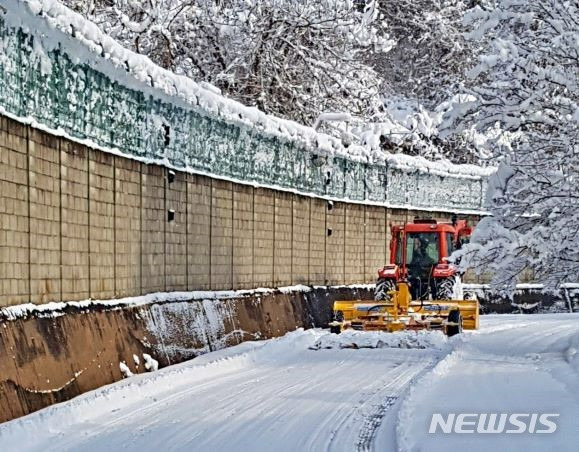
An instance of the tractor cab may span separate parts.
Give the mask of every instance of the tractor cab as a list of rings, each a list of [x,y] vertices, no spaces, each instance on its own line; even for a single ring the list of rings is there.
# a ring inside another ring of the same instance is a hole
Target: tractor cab
[[[434,231],[422,232],[413,232],[399,235],[399,240],[395,241],[394,245],[397,249],[397,258],[395,264],[400,267],[403,278],[407,280],[410,284],[410,288],[413,299],[419,299],[428,293],[428,284],[432,285],[432,274],[436,266],[443,263],[441,255],[441,244],[444,240],[443,234]]]
[[[409,283],[412,299],[451,299],[462,294],[456,293],[457,285],[460,281],[460,276],[455,266],[447,262],[447,258],[457,249],[461,247],[470,237],[472,230],[467,224],[466,220],[458,220],[455,216],[450,223],[438,222],[434,219],[416,219],[412,222],[404,225],[392,226],[392,237],[390,245],[390,264],[379,270],[376,292],[377,300],[387,299],[387,293],[395,288],[396,282],[404,280]]]

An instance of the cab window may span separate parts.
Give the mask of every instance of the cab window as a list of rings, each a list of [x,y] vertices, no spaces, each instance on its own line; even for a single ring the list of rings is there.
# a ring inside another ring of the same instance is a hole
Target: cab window
[[[451,233],[446,233],[446,240],[447,254],[445,255],[450,256],[455,250],[455,248],[453,240],[453,234]]]
[[[402,264],[402,252],[403,247],[402,242],[403,235],[401,231],[397,233],[396,244],[396,251],[395,262],[398,266]]]
[[[437,232],[421,232],[417,233],[407,233],[406,250],[406,265],[416,265],[425,266],[437,263],[439,259],[439,237]]]

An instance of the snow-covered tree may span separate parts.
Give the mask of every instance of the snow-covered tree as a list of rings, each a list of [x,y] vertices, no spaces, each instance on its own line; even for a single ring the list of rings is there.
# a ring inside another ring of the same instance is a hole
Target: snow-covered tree
[[[462,34],[460,17],[465,9],[464,0],[399,0],[388,2],[373,0],[99,0],[63,0],[66,4],[90,19],[127,47],[146,55],[165,68],[215,86],[228,96],[269,113],[311,125],[324,113],[347,113],[350,119],[348,124],[336,122],[318,124],[320,130],[340,137],[356,131],[349,139],[386,152],[403,152],[435,159],[446,157],[456,162],[478,162],[478,155],[467,138],[457,135],[441,141],[437,129],[441,114],[434,108],[441,102],[452,98],[470,61],[474,45],[468,45]]]
[[[374,56],[374,66],[383,78],[383,93],[389,97],[402,95],[433,110],[441,103],[449,100],[456,94],[465,77],[465,69],[473,63],[479,43],[465,39],[462,18],[472,1],[458,0],[396,0],[380,3],[380,9],[388,23],[389,31],[398,44],[389,52]]]
[[[466,93],[468,101],[458,104],[448,118],[447,126],[453,128],[458,124],[463,127],[473,123],[489,137],[487,141],[500,165],[498,173],[490,182],[487,205],[493,216],[484,219],[476,229],[472,244],[463,250],[463,262],[493,273],[495,287],[511,288],[519,274],[529,267],[538,279],[552,288],[565,281],[575,282],[579,281],[579,61],[579,2],[575,0],[495,0],[482,3],[467,14],[466,21],[472,28],[470,38],[486,40],[489,49],[480,57],[480,62],[471,72],[473,87]]]
[[[468,0],[396,0],[380,3],[380,9],[387,22],[390,35],[397,41],[391,52],[373,55],[371,63],[382,79],[382,92],[385,114],[377,123],[364,124],[364,134],[366,141],[374,145],[378,142],[383,150],[418,155],[431,159],[447,158],[457,163],[482,163],[484,156],[476,146],[476,134],[472,129],[441,138],[438,129],[443,113],[463,85],[467,70],[475,64],[475,56],[480,48],[479,42],[465,39],[462,18],[472,1]]]
[[[381,105],[379,93],[380,77],[366,62],[374,55],[389,51],[393,44],[386,32],[386,24],[378,10],[375,0],[362,1],[342,0],[115,0],[63,0],[66,4],[89,18],[126,46],[149,57],[161,66],[199,81],[209,82],[226,94],[248,105],[254,105],[263,111],[311,125],[321,112],[346,112],[369,119],[379,113]]]

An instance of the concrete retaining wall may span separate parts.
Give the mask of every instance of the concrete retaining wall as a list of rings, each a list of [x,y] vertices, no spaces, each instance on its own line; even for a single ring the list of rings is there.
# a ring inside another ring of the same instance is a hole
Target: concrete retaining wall
[[[333,285],[373,282],[377,269],[388,260],[389,224],[401,224],[421,214],[448,220],[452,214],[401,210],[376,206],[337,202],[178,172],[169,180],[167,168],[147,164],[91,149],[0,116],[0,307],[29,302],[38,304],[54,301],[116,298],[162,291],[250,289],[260,287],[277,287],[296,284]]]

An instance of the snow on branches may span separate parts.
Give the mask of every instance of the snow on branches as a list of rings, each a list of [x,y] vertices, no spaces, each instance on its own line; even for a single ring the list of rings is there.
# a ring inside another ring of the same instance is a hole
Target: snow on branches
[[[374,67],[384,78],[383,91],[390,96],[404,96],[419,102],[428,108],[433,109],[439,104],[453,97],[464,78],[464,70],[473,62],[478,46],[476,42],[465,40],[462,18],[467,8],[468,0],[398,0],[379,3],[388,25],[388,30],[398,43],[390,52],[375,56]]]
[[[224,93],[249,106],[256,106],[262,111],[311,125],[320,113],[330,111],[347,111],[352,114],[371,117],[380,106],[379,88],[381,79],[366,62],[370,56],[388,51],[395,43],[387,36],[385,23],[375,1],[314,0],[310,1],[278,0],[93,0],[89,1],[64,0],[65,4],[82,13],[127,47],[146,55],[164,68],[216,86]]]
[[[477,46],[464,40],[461,20],[468,0],[398,0],[390,3],[373,0],[218,0],[61,0],[68,6],[81,13],[126,47],[148,57],[162,67],[195,80],[206,87],[264,112],[312,126],[320,115],[345,113],[351,118],[348,122],[326,121],[316,124],[323,132],[385,152],[401,152],[435,159],[448,158],[457,163],[477,163],[480,157],[467,133],[440,140],[437,129],[440,116],[437,106],[453,98],[464,77],[464,69],[471,65]]]
[[[464,127],[474,123],[478,129],[490,135],[488,142],[501,166],[490,183],[487,203],[494,216],[484,219],[476,229],[472,244],[462,251],[464,263],[476,264],[480,270],[493,272],[495,287],[511,288],[518,275],[528,268],[534,270],[536,279],[552,288],[563,282],[579,282],[579,63],[579,1],[555,0],[494,0],[473,8],[466,16],[471,39],[484,39],[489,46],[472,72],[473,86],[468,92],[468,101],[458,104],[447,119],[447,127]]]

